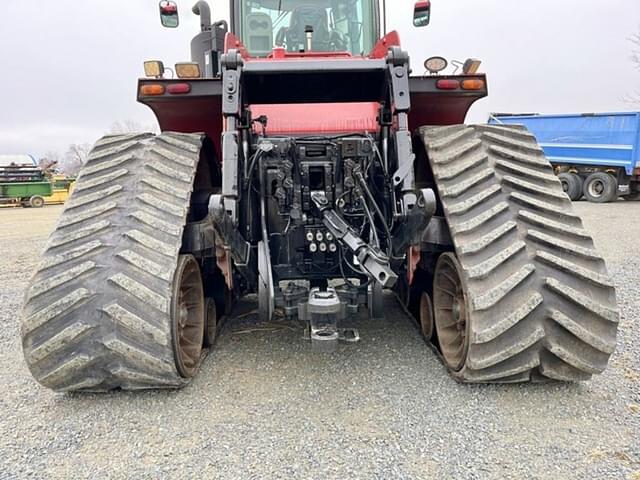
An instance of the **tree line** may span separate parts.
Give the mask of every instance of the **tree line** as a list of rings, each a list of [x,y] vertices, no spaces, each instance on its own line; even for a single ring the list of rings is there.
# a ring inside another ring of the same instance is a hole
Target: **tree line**
[[[63,153],[52,151],[46,152],[39,161],[39,166],[46,170],[54,170],[62,174],[73,177],[77,176],[80,170],[86,161],[93,145],[89,143],[71,143]],[[137,122],[132,120],[127,120],[120,122],[115,122],[111,127],[108,133],[113,135],[149,131],[156,131],[158,127],[150,126],[144,126]]]

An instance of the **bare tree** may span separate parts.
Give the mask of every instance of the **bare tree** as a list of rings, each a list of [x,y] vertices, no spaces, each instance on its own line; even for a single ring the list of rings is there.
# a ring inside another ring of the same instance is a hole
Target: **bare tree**
[[[61,158],[58,152],[52,151],[48,151],[38,160],[38,165],[43,171],[48,172],[55,172],[60,164]]]
[[[64,173],[71,176],[76,176],[86,161],[92,146],[86,143],[82,144],[71,144],[65,154],[60,164],[60,170]]]
[[[150,125],[144,125],[134,120],[129,119],[122,121],[114,122],[111,127],[109,133],[114,134],[126,134],[130,133],[151,132],[157,132],[157,127]]]
[[[109,133],[114,134],[123,134],[139,132],[143,129],[142,125],[135,121],[128,119],[130,120],[118,121],[113,123],[110,129]]]

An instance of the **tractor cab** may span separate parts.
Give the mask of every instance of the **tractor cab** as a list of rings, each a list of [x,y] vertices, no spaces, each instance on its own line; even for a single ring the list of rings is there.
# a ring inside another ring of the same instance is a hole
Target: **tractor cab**
[[[290,53],[314,51],[319,52],[347,52],[354,56],[367,54],[372,48],[379,37],[379,26],[376,0],[321,0],[313,2],[306,0],[241,0],[233,3],[235,18],[234,26],[237,34],[252,56],[265,57],[271,54],[274,47],[283,48]]]
[[[59,391],[164,388],[182,387],[195,375],[224,318],[231,317],[237,299],[257,293],[257,314],[264,323],[277,318],[304,324],[305,337],[315,351],[329,353],[360,340],[359,330],[368,320],[402,316],[400,309],[389,310],[392,288],[403,308],[417,318],[424,338],[437,348],[452,376],[462,382],[514,382],[552,380],[585,380],[604,369],[615,346],[618,318],[613,287],[604,264],[532,133],[512,126],[463,126],[469,106],[487,95],[486,77],[477,71],[481,62],[471,59],[445,75],[449,62],[442,57],[430,57],[421,73],[403,49],[397,32],[385,33],[385,0],[231,0],[231,21],[212,21],[208,2],[201,0],[191,10],[200,18],[200,31],[191,43],[191,60],[166,69],[160,60],[145,61],[145,77],[138,82],[138,99],[155,112],[162,134],[109,135],[93,148],[25,298],[21,340],[30,371],[45,386]],[[431,1],[420,0],[403,14],[418,28],[430,24]],[[176,2],[161,0],[160,13],[163,26],[174,28],[180,24]],[[331,362],[341,368],[342,353]]]

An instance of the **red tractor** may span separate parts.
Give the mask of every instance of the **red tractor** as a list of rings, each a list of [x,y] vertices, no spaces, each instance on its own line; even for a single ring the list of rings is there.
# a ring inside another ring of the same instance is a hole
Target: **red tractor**
[[[96,143],[27,292],[21,331],[25,358],[36,380],[57,391],[181,387],[194,376],[206,351],[213,346],[221,317],[229,316],[238,297],[256,292],[261,319],[268,322],[275,314],[305,323],[312,348],[332,352],[339,341],[354,342],[360,338],[352,320],[362,305],[373,318],[384,317],[385,289],[393,289],[403,306],[417,318],[425,339],[434,345],[454,378],[464,382],[579,381],[603,371],[615,347],[618,319],[615,292],[602,260],[534,137],[523,128],[507,126],[464,126],[470,105],[487,95],[486,76],[477,72],[480,62],[468,60],[459,75],[442,75],[448,63],[438,56],[426,61],[426,74],[412,76],[409,59],[396,32],[384,34],[384,5],[375,0],[231,0],[231,21],[212,22],[208,4],[200,0],[192,9],[201,19],[201,31],[192,41],[192,62],[177,64],[170,79],[161,61],[145,62],[146,77],[138,82],[138,100],[153,110],[163,133],[107,136]],[[159,7],[164,26],[178,27],[177,4],[163,0]],[[413,25],[424,28],[430,21],[431,2],[416,2]]]

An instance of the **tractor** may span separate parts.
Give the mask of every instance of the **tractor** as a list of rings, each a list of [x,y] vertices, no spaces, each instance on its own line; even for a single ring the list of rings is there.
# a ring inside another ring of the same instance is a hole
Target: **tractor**
[[[369,319],[384,319],[386,301],[397,298],[456,381],[471,383],[586,380],[604,370],[615,348],[619,315],[613,286],[603,261],[534,136],[521,126],[464,125],[469,107],[488,93],[486,75],[479,73],[480,62],[471,58],[449,75],[444,57],[428,58],[424,73],[413,71],[397,32],[387,32],[385,0],[230,0],[230,20],[213,21],[209,4],[201,0],[192,8],[202,27],[191,43],[191,60],[169,68],[157,60],[144,62],[145,77],[138,81],[137,100],[155,112],[162,134],[107,135],[95,144],[28,288],[20,327],[27,367],[40,384],[57,391],[100,391],[182,387],[196,374],[204,356],[213,347],[223,319],[232,317],[237,300],[253,294],[262,322],[277,316],[304,323],[306,340],[317,352],[332,353],[340,343],[363,342],[352,318],[366,311]],[[172,29],[180,25],[177,3],[163,0],[159,5],[162,25]],[[423,0],[414,4],[413,26],[424,29],[431,21],[431,2]]]

